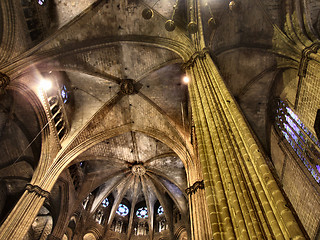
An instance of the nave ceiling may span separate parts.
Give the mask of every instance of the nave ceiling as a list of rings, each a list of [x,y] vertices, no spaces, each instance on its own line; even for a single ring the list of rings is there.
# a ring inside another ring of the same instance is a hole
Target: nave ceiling
[[[22,41],[12,40],[13,51],[3,68],[12,74],[11,89],[26,85],[39,95],[37,84],[41,75],[56,82],[57,93],[63,84],[67,86],[69,98],[65,108],[68,132],[61,143],[62,149],[59,156],[68,156],[69,162],[63,165],[65,168],[84,162],[86,176],[82,180],[83,188],[71,198],[80,206],[89,193],[97,189],[101,195],[94,204],[99,205],[103,198],[112,193],[119,203],[125,199],[131,204],[145,201],[150,206],[158,200],[162,202],[171,201],[187,216],[185,190],[189,182],[201,179],[201,175],[193,171],[199,167],[191,159],[196,154],[192,149],[191,139],[192,123],[187,85],[182,82],[185,71],[182,64],[189,57],[192,46],[187,29],[187,9],[185,1],[178,1],[174,16],[177,26],[171,33],[165,30],[165,21],[172,18],[175,1],[170,0],[150,1],[127,0],[119,1],[112,0],[102,1],[85,0],[73,1],[55,0],[42,7],[38,6],[39,20],[45,26],[43,39],[34,42],[29,39],[21,3],[17,0],[8,5],[17,7],[13,14],[16,27],[2,29],[2,35],[13,30],[15,38]],[[294,1],[286,1],[287,10],[283,10],[284,3],[280,1],[258,1],[242,0],[238,10],[229,11],[228,1],[217,0],[202,4],[205,39],[207,45],[226,83],[263,146],[268,153],[268,103],[273,94],[274,85],[282,82],[282,70],[277,69],[277,59],[272,47],[276,27],[283,31],[286,11],[291,12],[298,8]],[[36,166],[41,146],[38,134],[44,125],[35,120],[34,113],[28,113],[31,107],[18,102],[18,106],[26,111],[19,116],[19,121],[30,119],[29,129],[31,137],[27,138],[27,134],[19,140],[21,153],[28,145],[29,139],[37,138],[32,147],[36,149],[22,155],[30,158],[32,163],[25,167],[25,178],[29,180]],[[311,7],[314,2],[310,0],[305,3],[308,11],[307,20],[317,34],[319,30],[319,7]],[[8,148],[3,151],[7,160],[17,166],[25,164]],[[146,171],[144,177],[137,177],[132,171],[132,167],[141,164]],[[144,19],[141,14],[143,10],[151,6],[154,10],[154,16],[149,20]],[[0,122],[14,117],[3,117],[10,110],[1,102],[2,111],[0,117]],[[206,24],[212,15],[217,20],[217,25],[213,27]],[[79,144],[85,142],[89,144],[78,149],[74,155],[69,153]],[[48,206],[61,208],[54,196]],[[3,163],[0,172],[12,171]],[[20,94],[7,91],[20,101]],[[15,144],[6,139],[3,147]],[[169,195],[166,200],[160,197],[165,191]],[[16,128],[15,134],[20,137],[20,129]],[[112,172],[120,172],[109,179]],[[3,11],[10,7],[0,5]],[[287,92],[278,86],[278,92]],[[3,12],[2,19],[9,17]],[[6,191],[10,192],[10,186],[6,186]],[[58,181],[55,190],[62,183]],[[0,133],[5,134],[10,127]],[[45,20],[49,15],[51,21]],[[62,197],[58,193],[56,198]]]

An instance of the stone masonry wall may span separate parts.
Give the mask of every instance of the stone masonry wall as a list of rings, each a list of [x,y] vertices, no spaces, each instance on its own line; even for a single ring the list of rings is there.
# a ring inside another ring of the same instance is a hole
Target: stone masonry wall
[[[307,74],[305,78],[303,78],[300,91],[300,96],[297,109],[299,116],[302,121],[313,134],[315,137],[316,135],[314,129],[314,124],[316,116],[317,110],[320,109],[320,68],[319,64],[314,61],[310,60],[308,63]]]
[[[290,150],[290,145],[286,143],[285,138],[281,139],[277,134],[274,129],[272,129],[271,136],[271,154],[274,165],[282,186],[295,210],[298,215],[300,220],[311,239],[320,239],[320,233],[319,229],[320,223],[320,187],[312,177],[298,157],[296,157],[294,152]]]

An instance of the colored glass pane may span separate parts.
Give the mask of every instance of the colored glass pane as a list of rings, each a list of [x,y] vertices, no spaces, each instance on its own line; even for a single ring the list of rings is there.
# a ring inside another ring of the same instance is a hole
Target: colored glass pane
[[[109,202],[108,198],[106,198],[102,201],[102,205],[105,207],[109,206]]]
[[[319,146],[319,142],[312,134],[303,124],[296,114],[288,107],[286,106],[284,102],[280,101],[278,103],[278,107],[275,118],[276,122],[276,126],[280,129],[282,133],[285,138],[302,161],[308,170],[317,182],[320,183],[320,165],[313,166],[309,161],[315,158],[319,158],[320,154],[316,148],[315,144]]]
[[[164,213],[163,207],[161,206],[160,205],[157,211],[158,214],[160,215]]]
[[[68,100],[68,93],[65,85],[64,85],[61,90],[61,96],[63,100],[63,101],[65,104]]]
[[[121,216],[126,216],[129,212],[129,210],[127,206],[123,204],[119,204],[119,206],[116,212],[118,214]]]
[[[142,207],[138,209],[136,213],[137,217],[140,218],[147,218],[148,216],[148,212],[146,207]]]

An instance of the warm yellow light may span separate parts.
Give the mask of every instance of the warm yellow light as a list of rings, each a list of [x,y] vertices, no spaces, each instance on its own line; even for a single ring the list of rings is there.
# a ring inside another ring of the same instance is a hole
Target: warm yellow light
[[[191,81],[190,80],[188,76],[184,76],[183,78],[183,82],[186,84],[187,84]]]
[[[51,89],[52,85],[52,82],[50,80],[46,79],[42,79],[40,82],[40,85],[42,89],[46,91],[50,89]]]

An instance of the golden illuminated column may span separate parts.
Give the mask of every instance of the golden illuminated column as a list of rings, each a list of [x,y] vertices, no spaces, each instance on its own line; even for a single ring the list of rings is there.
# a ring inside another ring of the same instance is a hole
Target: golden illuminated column
[[[210,240],[212,239],[210,227],[207,221],[208,221],[207,212],[207,208],[201,203],[205,203],[204,182],[202,181],[196,181],[193,185],[186,189],[186,192],[188,196],[190,216],[191,226],[190,226],[192,238],[192,240]]]
[[[305,239],[302,232],[286,202],[266,162],[266,158],[260,151],[255,139],[234,99],[226,86],[205,45],[201,15],[201,0],[188,0],[189,7],[196,15],[198,30],[190,35],[194,45],[194,53],[184,66],[190,79],[189,92],[200,160],[204,182],[206,198],[213,239]]]
[[[204,178],[205,191],[212,231],[214,239],[269,239],[273,237],[277,239],[305,239],[278,186],[266,163],[266,159],[260,150],[245,120],[233,98],[228,90],[210,56],[207,51],[197,51],[187,64],[187,73],[191,80],[189,91],[195,125],[199,155]]]

